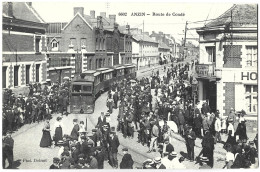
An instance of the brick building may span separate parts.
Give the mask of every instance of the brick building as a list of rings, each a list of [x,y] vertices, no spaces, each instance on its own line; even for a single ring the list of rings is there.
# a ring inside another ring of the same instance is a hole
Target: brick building
[[[48,53],[47,53],[49,65],[49,78],[54,81],[58,79],[62,80],[65,76],[74,77],[74,75],[86,70],[93,70],[104,67],[109,67],[118,64],[122,64],[131,63],[131,58],[132,54],[130,49],[126,49],[131,45],[131,34],[125,32],[126,27],[122,27],[120,32],[119,26],[116,22],[116,15],[110,15],[107,17],[105,12],[101,12],[99,16],[95,17],[95,11],[90,11],[90,15],[85,15],[83,7],[74,7],[74,18],[68,23],[49,23],[49,27],[47,32],[48,40]]]
[[[257,5],[251,4],[240,4],[235,5],[215,20],[212,21],[204,27],[198,29],[197,32],[199,35],[200,50],[199,65],[196,65],[196,69],[198,82],[198,100],[209,100],[209,104],[213,110],[218,109],[222,115],[226,115],[230,112],[230,108],[233,108],[238,111],[245,110],[248,115],[246,116],[256,116],[258,111],[257,108],[258,89],[257,78],[257,31]]]
[[[46,81],[46,54],[45,56],[46,48],[46,37],[45,33],[46,31],[47,25],[44,21],[35,10],[32,6],[32,2],[2,2],[3,8],[2,16],[3,14],[2,31],[2,87],[5,88],[21,88],[27,85],[31,82],[33,83],[37,82],[42,83]]]

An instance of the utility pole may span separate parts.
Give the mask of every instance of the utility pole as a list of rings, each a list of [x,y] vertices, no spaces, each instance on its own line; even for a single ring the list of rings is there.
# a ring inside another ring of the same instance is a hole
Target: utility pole
[[[184,42],[183,44],[184,48],[184,53],[183,51],[184,55],[184,59],[185,58],[186,52],[185,46],[186,44],[186,40],[187,28],[188,22],[186,20],[185,29]]]

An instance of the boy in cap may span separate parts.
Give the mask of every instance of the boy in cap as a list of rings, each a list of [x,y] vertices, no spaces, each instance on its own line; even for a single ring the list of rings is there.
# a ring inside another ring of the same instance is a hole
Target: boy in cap
[[[128,153],[128,148],[123,148],[122,150],[124,155],[120,164],[120,169],[133,169],[133,166],[134,162],[131,155]]]
[[[60,159],[56,157],[53,158],[53,163],[50,167],[49,169],[59,169],[60,168],[59,165]]]
[[[115,127],[111,127],[110,137],[109,142],[109,151],[110,149],[109,153],[111,165],[114,168],[118,168],[118,163],[117,156],[118,150],[119,144],[120,146],[119,140],[117,136],[115,131]]]

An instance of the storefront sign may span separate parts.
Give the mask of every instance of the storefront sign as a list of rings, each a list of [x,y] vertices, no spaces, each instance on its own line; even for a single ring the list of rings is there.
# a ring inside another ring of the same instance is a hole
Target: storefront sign
[[[248,80],[246,81],[251,80],[257,80],[258,77],[257,72],[241,72],[241,80]]]
[[[210,77],[214,76],[214,70],[213,65],[205,64],[198,64],[200,65],[196,65],[195,69],[198,76],[203,77]]]

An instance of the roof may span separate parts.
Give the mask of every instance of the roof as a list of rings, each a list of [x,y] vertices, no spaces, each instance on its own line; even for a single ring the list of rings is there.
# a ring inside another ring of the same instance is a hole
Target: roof
[[[159,42],[159,47],[158,48],[170,49],[165,43],[161,42]]]
[[[13,16],[8,16],[8,2],[4,2],[2,3],[3,7],[3,10],[2,15],[6,17],[13,17],[17,19],[28,21],[39,23],[45,23],[45,21],[44,21],[33,7],[28,5],[26,2],[12,2],[13,8]]]
[[[154,40],[145,34],[133,34],[133,36],[132,36],[134,40],[139,41],[137,42],[142,41],[155,43],[159,43],[158,42]]]
[[[236,4],[232,6],[232,7],[217,18],[214,20],[206,24],[206,27],[222,26],[230,23],[231,21],[231,10],[232,12],[232,22],[233,26],[238,26],[252,24],[257,24],[257,4]]]
[[[78,16],[92,29],[94,28],[91,26],[91,22],[86,20],[87,19],[83,17],[80,13],[76,13],[76,14],[73,18],[67,25],[62,28],[62,30],[65,30],[76,17]]]

